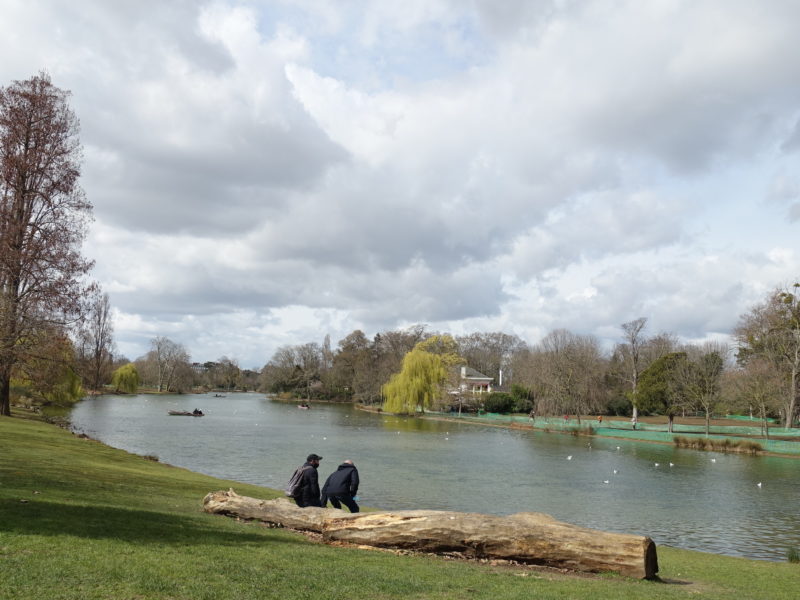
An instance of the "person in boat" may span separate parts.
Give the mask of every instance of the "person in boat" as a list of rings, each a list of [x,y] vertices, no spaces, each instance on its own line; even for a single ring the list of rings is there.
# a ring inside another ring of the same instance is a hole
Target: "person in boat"
[[[194,415],[203,415],[202,411],[198,410],[200,409],[195,408],[192,413]]]
[[[359,483],[359,476],[357,468],[354,465],[352,460],[346,459],[327,479],[323,487],[322,492],[320,506],[325,508],[329,499],[334,508],[341,509],[341,504],[347,506],[351,513],[359,513],[359,507],[355,500],[358,491]]]

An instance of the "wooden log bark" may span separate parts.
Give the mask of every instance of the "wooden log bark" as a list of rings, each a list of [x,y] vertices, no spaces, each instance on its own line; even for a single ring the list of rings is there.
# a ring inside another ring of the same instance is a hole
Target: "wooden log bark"
[[[285,499],[266,501],[240,496],[231,491],[208,494],[204,501],[205,511],[259,520],[291,528],[320,532],[325,542],[343,542],[374,547],[407,549],[436,553],[458,552],[468,557],[512,560],[589,572],[615,572],[635,578],[655,578],[658,569],[655,543],[648,537],[606,532],[584,528],[558,521],[543,513],[520,513],[504,517],[470,513],[425,510],[361,513],[352,514],[333,509],[309,508],[301,509]]]
[[[282,498],[271,500],[262,500],[236,494],[232,488],[228,492],[222,491],[209,493],[203,500],[205,512],[261,521],[293,529],[322,533],[323,520],[326,513],[332,513],[334,509],[325,509],[314,507],[300,508],[292,501]]]

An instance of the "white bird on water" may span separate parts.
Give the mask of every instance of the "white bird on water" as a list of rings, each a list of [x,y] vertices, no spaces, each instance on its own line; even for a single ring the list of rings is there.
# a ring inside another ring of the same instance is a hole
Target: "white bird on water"
[[[657,462],[655,463],[654,464],[655,467],[659,467],[660,465],[661,464]]]
[[[674,463],[670,462],[669,465],[671,467],[675,466],[674,465]]]
[[[716,458],[711,458],[711,462],[714,463],[716,463]]]
[[[615,468],[613,471],[613,474],[617,474],[618,472],[617,468],[616,470]]]
[[[758,488],[761,488],[762,486],[762,482],[758,482],[757,485]]]
[[[603,482],[604,484],[608,484],[610,483],[609,480],[604,480]]]
[[[568,460],[572,460],[572,455],[570,455],[565,458]]]

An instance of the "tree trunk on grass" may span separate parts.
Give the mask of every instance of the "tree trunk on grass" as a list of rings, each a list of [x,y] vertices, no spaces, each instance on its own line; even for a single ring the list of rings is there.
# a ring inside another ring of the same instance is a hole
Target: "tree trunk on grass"
[[[206,512],[259,520],[277,525],[322,533],[324,542],[341,542],[376,547],[405,549],[436,553],[458,552],[469,558],[503,559],[589,572],[615,572],[635,578],[654,578],[658,569],[655,543],[648,537],[611,533],[583,528],[558,521],[543,513],[520,513],[505,517],[460,512],[417,510],[350,514],[339,510],[315,508],[300,508],[284,499],[266,501],[237,495],[232,491],[210,493],[203,499]]]

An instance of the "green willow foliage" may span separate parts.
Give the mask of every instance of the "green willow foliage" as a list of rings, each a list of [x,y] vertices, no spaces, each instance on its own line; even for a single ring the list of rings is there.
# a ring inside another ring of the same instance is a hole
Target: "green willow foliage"
[[[140,379],[136,368],[133,363],[129,363],[118,368],[114,373],[112,377],[112,384],[116,392],[136,393],[140,383]]]
[[[431,408],[444,393],[444,387],[453,366],[464,361],[456,353],[457,345],[451,336],[434,336],[417,344],[403,359],[401,370],[390,378],[389,382],[381,387],[385,399],[383,411],[400,414],[414,414],[418,408],[423,411],[427,408]]]
[[[385,399],[383,410],[393,413],[404,414],[414,414],[419,406],[423,410],[431,407],[435,399],[439,397],[441,385],[447,379],[447,373],[441,356],[414,347],[403,359],[401,372],[394,374],[382,388]]]
[[[77,402],[84,396],[84,391],[81,383],[81,379],[70,366],[64,368],[62,378],[47,392],[43,394],[45,399],[50,403],[60,406],[68,406]]]

